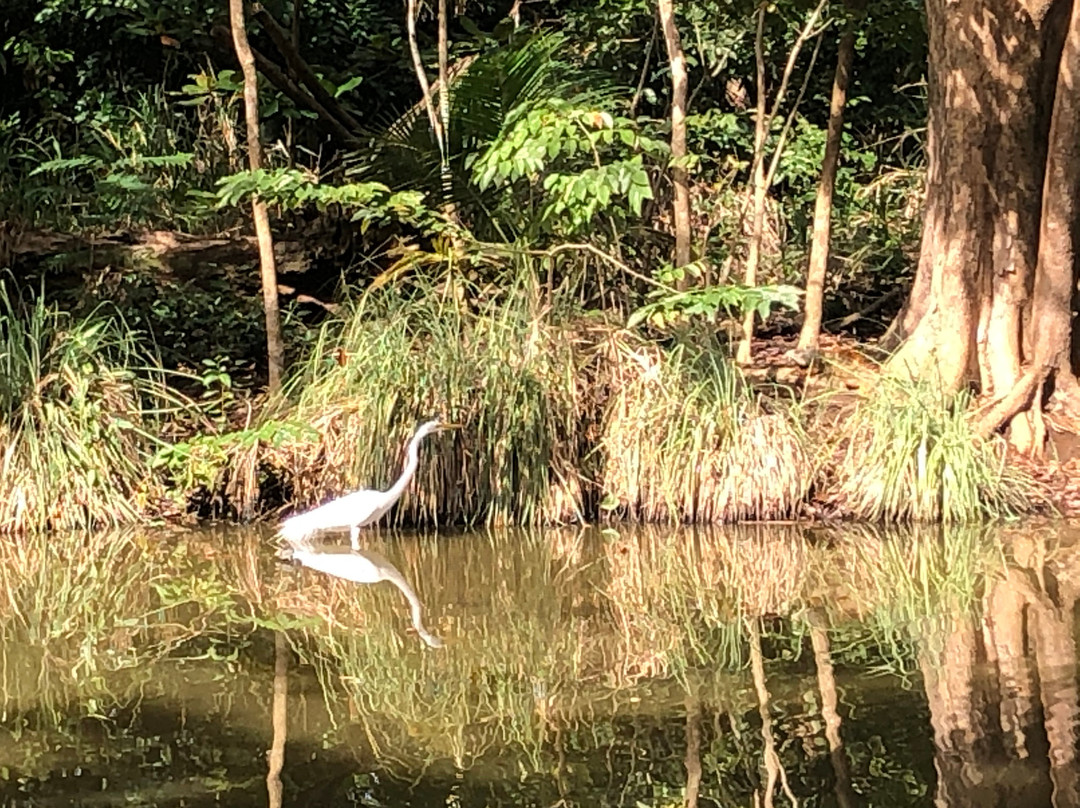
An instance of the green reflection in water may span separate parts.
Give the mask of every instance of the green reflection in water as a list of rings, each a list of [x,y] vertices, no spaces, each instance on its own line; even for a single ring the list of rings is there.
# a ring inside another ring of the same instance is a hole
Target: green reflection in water
[[[276,562],[270,530],[158,531],[71,537],[7,551],[0,575],[0,778],[2,799],[93,794],[95,802],[178,804],[227,793],[231,804],[266,804],[264,751],[269,748],[274,631],[285,630],[291,657],[284,775],[286,800],[317,804],[398,804],[407,798],[464,804],[681,805],[693,759],[700,765],[700,804],[751,805],[766,779],[758,704],[749,670],[749,621],[759,621],[777,757],[802,804],[841,804],[836,759],[829,756],[808,614],[822,614],[839,693],[851,797],[881,805],[926,805],[935,787],[935,755],[968,753],[948,740],[965,722],[950,719],[958,669],[971,689],[973,665],[957,668],[948,654],[976,635],[988,594],[1018,568],[1049,592],[1041,571],[1066,569],[1067,530],[971,528],[884,533],[863,527],[813,528],[787,526],[716,529],[496,531],[448,536],[369,534],[366,541],[396,564],[420,594],[431,629],[447,641],[445,649],[426,649],[409,627],[407,603],[391,585],[359,586]]]

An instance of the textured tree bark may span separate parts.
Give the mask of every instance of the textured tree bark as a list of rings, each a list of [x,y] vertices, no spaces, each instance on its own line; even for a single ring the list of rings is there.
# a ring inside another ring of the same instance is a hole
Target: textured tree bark
[[[1044,436],[1041,419],[1042,395],[1036,395],[1050,377],[1057,395],[1077,410],[1077,383],[1071,365],[1072,300],[1075,287],[1077,226],[1080,216],[1080,144],[1074,135],[1080,108],[1080,4],[1073,5],[1067,27],[1052,16],[1046,27],[1052,31],[1065,31],[1064,41],[1049,41],[1045,51],[1056,62],[1054,98],[1042,163],[1044,175],[1040,184],[1042,213],[1038,221],[1037,254],[1034,262],[1029,327],[1021,329],[1026,365],[1011,384],[992,387],[996,400],[980,417],[979,431],[987,436],[1009,421],[1011,442],[1024,453],[1040,453]],[[1002,325],[991,319],[991,330]]]
[[[278,298],[276,269],[268,214],[265,204],[255,195],[252,200],[253,216],[260,256],[261,280],[267,337],[268,361],[268,386],[271,393],[280,391],[284,355]],[[257,79],[254,57],[248,42],[242,0],[230,0],[230,24],[234,45],[244,78],[244,97],[249,167],[253,172],[261,168],[262,158],[259,130]]]
[[[798,351],[813,353],[817,350],[822,320],[824,286],[830,249],[832,203],[839,160],[848,83],[854,55],[855,33],[853,24],[849,22],[839,42],[836,70],[834,76],[824,155],[816,197],[812,239],[808,264],[803,323],[797,347]]]
[[[686,106],[688,79],[685,58],[675,18],[674,0],[658,0],[658,10],[669,59],[672,85],[671,120],[671,150],[672,164],[671,175],[674,188],[673,221],[675,236],[674,264],[677,268],[690,262],[690,203],[687,167],[685,161],[687,155],[686,136]]]
[[[1029,383],[1022,363],[1028,351],[1022,340],[1035,274],[1051,89],[1045,74],[1057,65],[1055,10],[1069,0],[1030,0],[1016,4],[1002,0],[927,0],[930,58],[927,193],[922,244],[915,288],[898,329],[906,339],[889,364],[892,371],[931,381],[950,392],[977,380],[985,396],[1000,396]],[[1018,429],[1017,440],[1029,442],[1024,429]]]

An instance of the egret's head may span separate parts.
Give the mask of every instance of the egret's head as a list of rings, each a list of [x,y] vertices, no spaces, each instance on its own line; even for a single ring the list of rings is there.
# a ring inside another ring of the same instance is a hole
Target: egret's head
[[[443,429],[449,429],[458,428],[457,424],[449,423],[440,418],[434,418],[421,424],[418,428],[415,435],[418,439]]]

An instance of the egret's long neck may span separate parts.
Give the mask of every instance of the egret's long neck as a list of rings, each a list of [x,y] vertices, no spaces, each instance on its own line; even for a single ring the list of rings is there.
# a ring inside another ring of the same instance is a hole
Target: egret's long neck
[[[419,445],[424,436],[423,434],[416,434],[411,440],[407,448],[407,457],[402,474],[390,489],[386,493],[390,499],[395,500],[401,496],[412,479],[418,466],[418,457]]]
[[[404,594],[410,605],[412,622],[422,640],[431,647],[442,647],[443,641],[426,630],[422,621],[422,606],[418,597],[415,592],[407,581],[396,568],[389,566],[380,568],[380,574],[384,580],[390,581]]]

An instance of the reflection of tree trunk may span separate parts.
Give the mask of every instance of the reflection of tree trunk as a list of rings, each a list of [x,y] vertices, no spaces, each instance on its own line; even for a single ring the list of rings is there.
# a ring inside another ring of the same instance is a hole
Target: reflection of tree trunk
[[[753,679],[758,700],[759,712],[762,723],[761,733],[764,747],[763,760],[766,773],[766,785],[762,805],[766,808],[773,808],[774,804],[773,798],[778,778],[785,793],[793,806],[798,806],[798,801],[791,791],[777,751],[769,706],[770,697],[767,689],[761,645],[759,618],[755,617],[748,621],[750,640],[750,656]]]
[[[996,659],[1001,700],[1000,715],[1001,727],[1010,751],[1020,758],[1028,757],[1027,735],[1032,727],[1034,715],[1034,679],[1031,664],[1026,655],[1026,601],[1022,572],[1010,569],[1002,579],[994,583],[987,599],[987,619],[992,648]]]
[[[278,630],[275,634],[275,668],[273,688],[272,717],[272,726],[273,730],[272,745],[268,755],[267,791],[269,808],[281,808],[283,788],[280,776],[284,765],[285,747],[287,731],[287,688],[288,650],[284,632]]]
[[[1050,773],[1054,788],[1053,803],[1056,808],[1071,808],[1080,804],[1076,760],[1078,701],[1076,647],[1074,636],[1073,601],[1068,601],[1059,608],[1045,596],[1031,603],[1031,609],[1036,660],[1046,733],[1049,744]]]
[[[830,756],[835,778],[835,792],[839,808],[852,808],[857,805],[857,798],[851,784],[849,766],[840,731],[841,719],[838,709],[838,697],[826,622],[823,614],[815,609],[809,613],[808,620],[817,673],[818,685],[822,703],[822,717],[825,723],[825,731],[830,750]]]
[[[686,808],[696,808],[702,775],[701,756],[701,703],[699,695],[691,688],[686,695],[686,752],[685,765],[687,773],[685,804]]]
[[[979,771],[979,748],[986,735],[984,705],[977,696],[975,679],[979,653],[975,620],[965,615],[947,618],[950,622],[939,645],[947,652],[935,655],[925,649],[920,650],[919,661],[931,715],[935,744],[935,766],[938,777],[936,804],[940,806],[978,806],[993,804],[995,800],[983,801],[992,787],[983,773]]]

